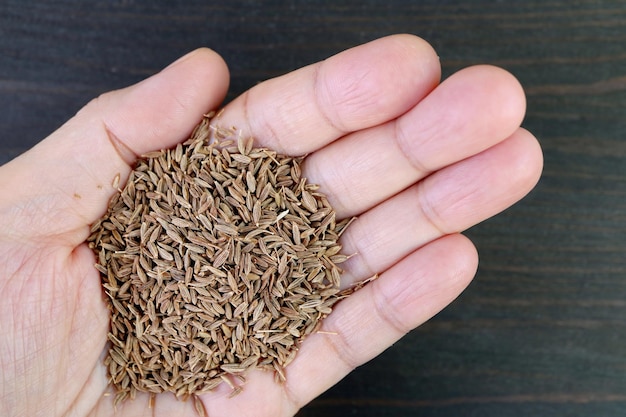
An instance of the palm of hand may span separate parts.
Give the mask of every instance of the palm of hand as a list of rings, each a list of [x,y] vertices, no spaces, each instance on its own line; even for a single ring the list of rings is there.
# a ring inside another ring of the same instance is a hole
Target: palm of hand
[[[477,259],[472,244],[457,233],[506,208],[527,193],[537,181],[541,168],[541,153],[533,136],[518,127],[524,112],[523,93],[512,76],[492,67],[476,67],[459,72],[438,87],[439,68],[433,51],[423,42],[407,35],[387,38],[350,50],[326,61],[259,85],[228,105],[221,119],[225,126],[242,126],[262,144],[288,154],[309,154],[302,169],[311,182],[321,183],[340,217],[360,216],[343,238],[344,252],[357,254],[345,264],[346,285],[381,272],[381,277],[338,305],[324,323],[325,332],[308,337],[294,362],[287,369],[287,383],[277,386],[269,373],[251,372],[241,394],[231,399],[225,385],[201,397],[210,415],[291,415],[357,366],[375,356],[408,331],[425,321],[455,298],[473,277]],[[101,359],[106,343],[108,316],[93,255],[84,243],[89,231],[88,226],[104,212],[116,173],[127,174],[136,155],[170,146],[186,138],[203,113],[219,105],[228,84],[227,70],[218,56],[201,49],[148,80],[132,87],[102,96],[33,150],[0,168],[0,188],[5,199],[0,203],[0,328],[0,414],[5,415],[111,415],[115,411],[107,394],[107,377]],[[152,409],[147,394],[117,408],[118,415],[195,415],[193,402],[177,402],[172,395],[158,396]]]

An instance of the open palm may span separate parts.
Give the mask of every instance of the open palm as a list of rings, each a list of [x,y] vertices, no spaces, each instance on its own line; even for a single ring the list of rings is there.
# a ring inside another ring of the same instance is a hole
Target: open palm
[[[210,416],[289,416],[362,363],[371,359],[405,334],[437,313],[463,290],[475,273],[478,257],[472,244],[459,232],[499,212],[523,197],[537,183],[543,159],[535,137],[519,127],[525,112],[524,94],[518,82],[507,72],[487,65],[461,70],[439,85],[440,70],[437,56],[430,46],[414,36],[400,35],[380,39],[258,85],[227,105],[219,121],[256,138],[256,143],[290,155],[306,155],[302,175],[322,187],[340,218],[359,217],[341,238],[345,254],[356,254],[344,265],[344,286],[380,273],[380,277],[337,305],[323,325],[323,331],[307,338],[294,362],[286,368],[287,383],[278,386],[268,372],[254,371],[247,376],[242,393],[231,399],[226,385],[200,397]],[[35,148],[0,168],[0,415],[21,416],[195,415],[193,402],[179,402],[170,394],[158,395],[153,405],[145,394],[114,409],[102,360],[106,346],[109,319],[93,254],[85,243],[90,225],[105,212],[116,175],[127,176],[137,155],[172,146],[186,138],[204,113],[219,106],[228,88],[228,70],[219,55],[201,48],[138,85],[100,96]]]

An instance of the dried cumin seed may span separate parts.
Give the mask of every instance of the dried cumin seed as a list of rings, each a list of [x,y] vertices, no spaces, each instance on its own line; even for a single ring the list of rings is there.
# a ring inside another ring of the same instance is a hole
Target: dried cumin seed
[[[246,311],[248,306],[248,303],[246,302],[241,302],[235,309],[233,312],[233,316],[236,317],[242,316],[242,313]]]
[[[120,178],[121,174],[119,173],[117,173],[114,177],[111,184],[112,188],[118,189],[119,187],[120,182]]]
[[[182,218],[176,217],[172,217],[171,219],[171,223],[175,226],[181,228],[195,228],[195,227],[194,223],[188,220]]]
[[[199,417],[208,417],[206,410],[202,401],[198,396],[194,394],[193,396],[194,406],[196,412]]]
[[[214,227],[215,230],[222,233],[233,236],[237,236],[239,232],[238,232],[237,228],[229,225],[221,224],[216,224]]]
[[[229,250],[227,249],[223,249],[219,251],[219,252],[214,258],[213,263],[213,267],[215,268],[219,268],[226,263],[227,260],[229,255]]]
[[[282,384],[286,381],[286,376],[284,371],[284,367],[275,362],[274,361],[273,365],[275,372],[275,382]]]
[[[334,255],[329,258],[331,262],[335,264],[339,264],[345,262],[353,256],[351,255],[349,256],[341,254],[336,254],[338,255]]]
[[[174,259],[173,254],[167,250],[168,249],[162,247],[161,245],[157,245],[157,251],[159,255],[161,258],[166,260],[173,261]]]
[[[200,351],[200,352],[204,353],[209,356],[213,354],[213,350],[212,350],[205,344],[199,341],[195,340],[192,343],[194,347]]]
[[[250,157],[242,154],[231,154],[232,159],[238,163],[248,165],[252,160]]]
[[[255,193],[257,183],[254,175],[251,171],[247,171],[246,174],[246,184],[250,193]]]

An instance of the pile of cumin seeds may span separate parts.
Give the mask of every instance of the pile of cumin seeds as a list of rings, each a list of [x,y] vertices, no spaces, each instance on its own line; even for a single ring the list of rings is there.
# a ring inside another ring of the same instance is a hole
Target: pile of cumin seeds
[[[223,382],[231,384],[230,375],[239,376],[253,368],[274,371],[276,381],[285,381],[284,367],[293,360],[302,339],[316,330],[333,305],[342,295],[339,291],[341,269],[336,265],[346,260],[337,241],[350,220],[336,222],[334,211],[317,185],[309,184],[301,175],[301,159],[278,154],[268,149],[253,148],[253,139],[241,140],[234,130],[214,127],[208,114],[195,129],[190,139],[172,149],[149,153],[139,160],[123,189],[111,199],[107,213],[92,226],[88,241],[96,256],[111,315],[110,346],[105,361],[111,383],[116,391],[115,404],[134,397],[138,391],[152,393],[171,392],[182,399],[212,390]]]

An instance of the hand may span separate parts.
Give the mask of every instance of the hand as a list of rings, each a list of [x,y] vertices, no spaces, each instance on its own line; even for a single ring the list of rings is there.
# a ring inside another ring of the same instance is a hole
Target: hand
[[[536,138],[520,127],[525,109],[524,91],[508,72],[489,66],[471,67],[458,72],[439,85],[440,69],[437,56],[427,43],[410,35],[383,38],[256,86],[226,106],[220,123],[239,127],[256,138],[256,144],[294,155],[308,154],[303,166],[304,177],[321,185],[340,217],[359,216],[343,237],[344,253],[357,254],[344,264],[344,286],[380,273],[380,277],[338,304],[322,326],[325,331],[308,337],[294,362],[286,369],[287,383],[276,386],[270,373],[255,371],[249,374],[242,393],[230,399],[226,385],[200,397],[210,416],[288,416],[341,379],[355,367],[371,359],[408,332],[434,315],[459,295],[475,274],[478,256],[470,241],[458,233],[518,202],[536,183],[543,162]],[[85,243],[90,225],[105,212],[116,174],[127,176],[137,155],[172,146],[186,138],[205,112],[218,107],[228,88],[228,70],[219,56],[203,48],[189,54],[160,73],[136,85],[98,97],[44,141],[0,169],[0,369],[0,414],[8,416],[108,416],[114,413],[102,360],[109,322],[93,254]],[[179,403],[172,394],[158,395],[152,409],[148,409],[149,395],[143,394],[119,407],[116,415],[195,416],[193,401]]]

